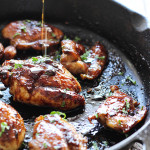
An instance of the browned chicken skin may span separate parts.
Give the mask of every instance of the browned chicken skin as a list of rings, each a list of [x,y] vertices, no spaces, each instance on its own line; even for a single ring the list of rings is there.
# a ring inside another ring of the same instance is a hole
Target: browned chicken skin
[[[88,118],[90,122],[94,119],[98,120],[103,125],[118,131],[126,133],[128,132],[136,125],[141,121],[143,120],[146,115],[147,111],[146,107],[144,106],[143,105],[141,109],[136,107],[139,105],[133,98],[132,98],[126,94],[118,90],[119,89],[115,87],[117,86],[113,86],[112,85],[111,90],[114,91],[113,96],[108,97],[105,102],[100,105],[97,111],[93,115]],[[115,89],[117,90],[114,90]]]
[[[71,40],[64,40],[61,42],[62,52],[61,58],[60,60],[61,62],[71,73],[76,74],[80,74],[80,76],[83,80],[86,79],[90,80],[94,79],[99,76],[104,68],[105,65],[107,60],[107,54],[104,48],[101,44],[97,43],[92,47],[89,51],[85,52],[85,48],[80,44],[78,44],[75,42]],[[84,60],[84,61],[82,60],[83,58]]]
[[[29,146],[30,150],[44,150],[42,149],[55,150],[57,149],[62,150],[85,150],[87,149],[86,146],[87,141],[81,134],[77,133],[74,127],[69,123],[65,120],[61,118],[61,117],[55,114],[56,115],[51,115],[39,116],[37,119],[36,117],[33,134],[33,138],[29,144]]]
[[[3,57],[4,53],[4,48],[2,44],[0,42],[0,61]]]
[[[9,105],[4,103],[1,100],[0,102],[0,149],[3,150],[18,150],[21,145],[24,139],[25,133],[25,129],[24,122],[22,118],[16,110]]]
[[[4,60],[9,60],[14,58],[15,57],[17,52],[15,47],[13,46],[7,46],[4,50]]]
[[[0,61],[8,60],[13,59],[16,55],[17,52],[15,47],[13,46],[7,46],[4,50],[4,46],[0,43]]]
[[[79,106],[83,106],[85,105],[85,101],[84,97],[78,94],[81,90],[81,87],[77,80],[60,64],[47,57],[42,57],[38,56],[40,57],[33,57],[32,59],[26,60],[15,60],[5,61],[2,66],[0,70],[0,77],[2,81],[5,85],[10,87],[10,92],[13,96],[14,101],[19,101],[24,103],[31,104],[39,106],[55,107],[61,110],[68,110],[73,109]]]
[[[18,21],[9,23],[2,31],[2,34],[5,39],[9,39],[10,40],[10,44],[14,46],[18,49],[22,50],[26,50],[31,48],[36,50],[40,50],[44,49],[43,44],[48,47],[51,47],[58,44],[63,37],[63,32],[57,28],[48,24],[44,24],[43,33],[44,33],[42,36],[42,31],[41,22],[28,20],[24,20],[22,21]],[[47,41],[45,37],[46,35],[46,29],[47,31]],[[43,41],[42,39],[43,36]]]

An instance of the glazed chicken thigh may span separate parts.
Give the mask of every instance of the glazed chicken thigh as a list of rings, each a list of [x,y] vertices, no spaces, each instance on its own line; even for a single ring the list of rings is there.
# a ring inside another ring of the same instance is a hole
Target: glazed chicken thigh
[[[88,118],[90,122],[94,119],[98,120],[101,124],[108,127],[118,131],[126,133],[128,132],[136,125],[141,121],[143,120],[146,115],[147,111],[146,107],[144,106],[143,106],[140,108],[137,107],[139,104],[132,98],[126,94],[120,91],[116,87],[112,86],[111,88],[114,92],[112,96],[108,97],[105,102],[100,105],[98,109],[93,115]]]
[[[34,129],[33,133],[33,137],[29,145],[30,150],[44,150],[42,149],[54,150],[58,149],[65,150],[85,150],[87,149],[86,146],[87,141],[81,134],[77,133],[74,127],[69,123],[56,114],[55,115],[51,115],[39,116],[35,121]]]
[[[90,50],[86,51],[85,50],[84,46],[80,45],[82,44],[77,44],[77,43],[71,40],[64,40],[61,42],[62,52],[62,53],[60,61],[70,72],[77,75],[78,73],[83,80],[86,79],[90,80],[94,79],[99,76],[104,68],[105,65],[107,60],[107,55],[106,51],[102,45],[97,42]]]
[[[21,145],[24,139],[25,133],[25,129],[24,122],[22,118],[18,112],[13,108],[9,105],[4,103],[5,102],[0,101],[0,149],[3,150],[18,150]]]
[[[44,25],[43,29],[42,26],[41,22],[37,21],[29,20],[22,20],[24,21],[20,21],[12,22],[5,26],[3,30],[2,31],[2,35],[5,39],[9,39],[10,40],[10,44],[18,49],[22,50],[26,50],[31,48],[37,50],[44,50],[43,44],[44,45],[47,47],[51,47],[58,44],[63,37],[63,32],[57,28],[48,24],[44,24]],[[47,38],[46,36],[47,34]]]
[[[2,81],[5,85],[6,86],[10,87],[10,92],[13,96],[14,101],[17,101],[29,104],[40,106],[54,107],[59,109],[62,110],[68,110],[73,109],[79,106],[84,106],[85,104],[85,98],[77,93],[81,92],[81,87],[79,83],[70,73],[70,72],[57,62],[52,60],[52,59],[45,57],[32,57],[31,59],[25,60],[15,60],[5,61],[0,69],[0,77]]]

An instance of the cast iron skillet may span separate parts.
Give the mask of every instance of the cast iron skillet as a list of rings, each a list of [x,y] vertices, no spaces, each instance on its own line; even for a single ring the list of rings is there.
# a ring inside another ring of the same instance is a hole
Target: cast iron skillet
[[[97,142],[100,149],[103,149],[107,141],[109,146],[112,146],[108,149],[127,149],[134,141],[139,141],[144,143],[144,148],[150,148],[148,137],[148,126],[150,122],[150,113],[149,111],[145,119],[135,129],[130,132],[127,138],[123,135],[104,128],[97,124],[93,127],[90,126],[86,119],[89,114],[96,109],[106,93],[109,92],[108,87],[112,84],[118,84],[121,88],[121,89],[137,99],[141,104],[146,106],[149,110],[150,84],[150,79],[149,75],[150,71],[150,31],[145,26],[145,21],[143,17],[128,10],[112,1],[104,0],[74,0],[76,1],[66,0],[61,1],[57,0],[46,0],[45,9],[46,14],[45,17],[46,21],[53,24],[61,29],[71,38],[77,35],[82,39],[81,43],[85,45],[92,45],[95,41],[100,40],[104,45],[108,51],[110,57],[107,66],[103,72],[101,77],[91,82],[80,82],[83,88],[82,94],[86,97],[87,104],[85,110],[79,109],[72,112],[67,112],[68,118],[69,121],[74,124],[78,131],[85,127],[86,131],[82,131],[89,139],[88,147],[92,149],[93,148],[92,143]],[[2,29],[5,24],[13,20],[30,19],[35,19],[39,20],[41,16],[41,0],[0,0],[1,7],[0,12],[0,28]],[[3,92],[4,96],[0,99],[11,104],[23,117],[28,131],[32,129],[34,118],[41,114],[49,113],[52,110],[28,106],[13,102],[12,98],[9,94],[8,89]],[[35,54],[35,52],[31,51],[28,53],[18,53],[18,58],[24,57],[30,55]],[[129,75],[138,82],[136,85],[132,85],[126,78]],[[28,138],[30,140],[31,136],[30,132],[28,132],[25,137],[25,142],[28,142]],[[117,73],[120,71],[124,71],[124,75],[120,77]],[[87,89],[92,88],[92,93],[87,94]],[[1,38],[0,40],[6,45],[9,44]],[[25,147],[21,149],[26,149],[26,145]],[[122,86],[121,84],[126,84]]]

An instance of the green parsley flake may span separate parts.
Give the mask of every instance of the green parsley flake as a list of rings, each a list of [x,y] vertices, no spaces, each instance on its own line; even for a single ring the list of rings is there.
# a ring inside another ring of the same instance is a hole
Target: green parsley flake
[[[93,142],[93,144],[94,150],[99,150],[99,148],[97,142]]]
[[[105,146],[106,148],[108,145],[108,141],[102,141],[102,142]]]
[[[65,103],[66,104],[64,100],[61,105],[61,107],[65,107]]]
[[[49,114],[51,115],[55,115],[56,114],[60,116],[64,116],[63,117],[64,120],[66,118],[66,114],[58,111],[53,111]]]
[[[30,20],[24,20],[29,23],[32,21]]]
[[[121,120],[118,121],[118,122],[121,127]]]
[[[128,114],[128,113],[125,109],[124,107],[122,110],[122,111],[124,114]]]
[[[36,133],[36,136],[39,136],[40,133]]]
[[[38,60],[38,58],[34,57],[32,57],[32,60],[35,64]]]
[[[124,72],[119,72],[118,75],[123,76],[124,74]]]
[[[2,122],[1,125],[0,137],[1,137],[3,133],[4,133],[6,129],[9,130],[10,128],[7,124],[6,122]]]
[[[95,58],[100,60],[105,59],[105,56],[98,57],[100,56],[96,55]]]
[[[14,38],[19,35],[22,35],[20,33],[16,33],[13,35],[13,39]]]
[[[14,69],[21,68],[23,67],[22,64],[15,64],[14,67]]]
[[[81,39],[80,38],[76,36],[74,40],[76,42],[80,41]]]
[[[68,91],[70,91],[70,89],[68,88],[65,89]]]
[[[69,39],[65,34],[63,39],[65,40]]]
[[[43,143],[44,148],[47,149],[48,147],[46,143]]]
[[[42,22],[40,20],[36,25],[40,27],[42,27]]]
[[[97,114],[96,112],[95,117],[98,118],[98,113]]]
[[[60,60],[60,56],[61,52],[60,51],[56,51],[54,58],[56,60]]]
[[[83,55],[80,56],[82,61],[87,60],[88,57],[90,53],[90,51],[86,51]]]
[[[126,109],[128,110],[130,107],[130,103],[126,100],[125,99],[126,103]]]
[[[53,32],[51,33],[52,37],[56,37],[56,36]]]
[[[21,26],[21,28],[19,28],[25,32],[26,32],[26,26]]]
[[[131,81],[134,85],[136,85],[136,81],[134,80],[129,76],[127,76],[126,79]]]
[[[142,105],[141,110],[143,110],[143,106]]]

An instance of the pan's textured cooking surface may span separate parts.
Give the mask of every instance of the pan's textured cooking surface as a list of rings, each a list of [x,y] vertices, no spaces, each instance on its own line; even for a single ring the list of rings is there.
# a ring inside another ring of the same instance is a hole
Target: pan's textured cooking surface
[[[87,47],[93,45],[96,41],[100,41],[105,47],[108,52],[108,62],[107,66],[102,73],[102,75],[95,80],[86,82],[78,79],[81,84],[83,91],[80,93],[86,98],[86,102],[85,111],[79,108],[71,112],[66,112],[69,122],[74,125],[77,130],[89,138],[88,147],[90,149],[94,149],[94,147],[99,147],[99,149],[103,149],[104,147],[108,147],[113,145],[121,141],[134,132],[142,125],[144,121],[128,134],[124,135],[108,129],[105,129],[95,121],[94,125],[89,123],[88,118],[89,115],[93,114],[100,104],[105,98],[111,94],[109,89],[110,85],[118,85],[122,90],[138,100],[141,104],[146,106],[144,91],[142,83],[138,75],[131,62],[126,58],[124,54],[119,51],[116,47],[111,44],[106,40],[98,35],[90,31],[85,30],[81,28],[76,27],[62,24],[53,24],[62,30],[69,38],[74,39],[75,35],[81,38],[81,44],[83,44]],[[7,90],[2,91],[2,96],[1,100],[12,105],[22,116],[24,118],[25,124],[27,131],[24,141],[25,145],[23,145],[21,149],[28,149],[27,143],[31,140],[34,119],[40,115],[43,115],[51,112],[53,110],[48,108],[43,108],[25,105],[18,103],[12,101],[12,97],[9,93],[9,89],[5,89]],[[29,52],[19,52],[17,58],[26,57],[27,58],[34,55],[42,55],[38,52],[31,51]],[[3,25],[1,25],[2,30]]]

